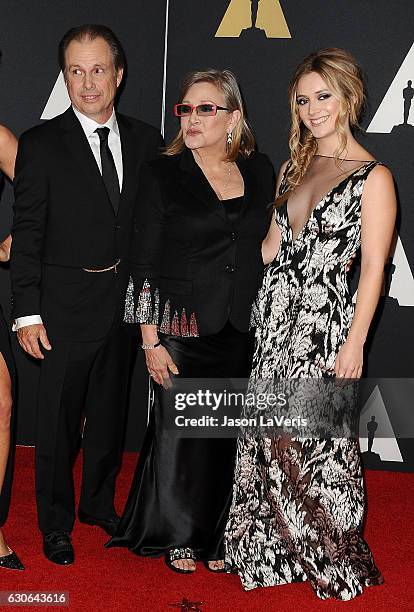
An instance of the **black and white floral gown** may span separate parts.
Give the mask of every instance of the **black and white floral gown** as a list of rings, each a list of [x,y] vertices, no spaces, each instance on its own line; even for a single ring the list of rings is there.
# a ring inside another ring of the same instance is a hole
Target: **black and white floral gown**
[[[364,488],[357,440],[348,437],[308,438],[278,436],[274,438],[239,438],[232,503],[225,536],[226,563],[231,570],[238,573],[245,589],[309,580],[318,597],[348,600],[361,593],[364,586],[383,583],[383,579],[362,536],[364,509]],[[281,231],[281,245],[276,259],[267,266],[254,310],[255,322],[257,326],[255,349],[250,385],[264,379],[326,378],[333,375],[332,371],[339,349],[347,337],[354,310],[346,276],[346,263],[361,245],[361,198],[366,178],[378,162],[362,163],[320,199],[295,239],[289,222],[287,201],[275,210],[275,219]],[[283,179],[278,193],[283,194],[287,183]],[[326,163],[321,158],[314,163]]]

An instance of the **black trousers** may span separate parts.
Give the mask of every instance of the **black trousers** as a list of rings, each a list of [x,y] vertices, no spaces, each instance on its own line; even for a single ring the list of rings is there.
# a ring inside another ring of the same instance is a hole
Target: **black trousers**
[[[108,518],[114,515],[114,497],[116,476],[121,462],[128,387],[132,350],[132,338],[125,324],[116,324],[105,339],[91,342],[74,342],[50,338],[52,351],[44,351],[45,357],[41,364],[36,431],[36,493],[39,527],[42,532],[59,529],[71,532],[75,518],[75,504],[72,468],[81,444],[82,414],[85,418],[83,433],[83,472],[79,510],[98,518]]]

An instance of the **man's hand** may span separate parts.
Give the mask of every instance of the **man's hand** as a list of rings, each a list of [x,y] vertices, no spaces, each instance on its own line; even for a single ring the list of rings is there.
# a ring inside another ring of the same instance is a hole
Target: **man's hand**
[[[17,330],[17,337],[20,345],[26,353],[35,358],[40,359],[44,359],[44,356],[40,349],[39,340],[44,349],[51,350],[51,346],[48,339],[45,327],[41,324],[35,324],[31,325],[28,325]]]

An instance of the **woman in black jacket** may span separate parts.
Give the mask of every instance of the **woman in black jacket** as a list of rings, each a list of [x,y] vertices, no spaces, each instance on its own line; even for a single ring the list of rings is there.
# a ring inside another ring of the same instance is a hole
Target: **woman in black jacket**
[[[180,103],[174,107],[182,127],[162,158],[144,165],[140,177],[140,203],[137,208],[131,259],[133,278],[127,297],[127,320],[140,322],[148,370],[155,383],[155,401],[148,430],[124,514],[118,532],[107,546],[125,546],[140,555],[166,554],[167,565],[176,571],[189,574],[195,570],[195,559],[202,559],[213,572],[224,570],[222,543],[232,485],[236,440],[225,438],[183,438],[168,429],[167,421],[173,410],[165,389],[171,387],[170,373],[183,378],[243,378],[249,375],[251,359],[251,336],[249,332],[251,305],[259,284],[263,267],[261,245],[270,221],[268,204],[273,200],[275,189],[273,167],[265,155],[254,152],[255,141],[246,121],[240,92],[234,75],[228,71],[192,72],[184,81]]]

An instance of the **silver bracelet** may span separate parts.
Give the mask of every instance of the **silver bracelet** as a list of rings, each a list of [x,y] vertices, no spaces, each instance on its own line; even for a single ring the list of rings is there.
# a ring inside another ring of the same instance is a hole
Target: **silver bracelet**
[[[161,345],[161,341],[156,342],[158,343],[152,344],[146,344],[142,343],[141,346],[142,349],[145,350],[154,349]]]

